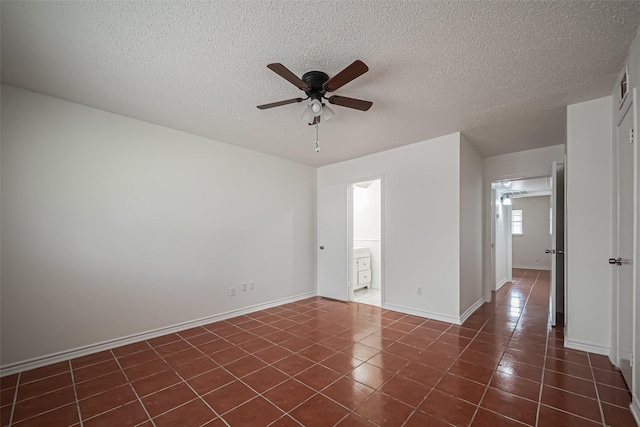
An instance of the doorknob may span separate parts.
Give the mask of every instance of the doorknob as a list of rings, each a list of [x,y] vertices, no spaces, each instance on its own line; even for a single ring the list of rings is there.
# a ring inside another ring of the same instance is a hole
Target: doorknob
[[[319,248],[320,250],[324,250],[324,246],[320,246]]]
[[[619,256],[619,258],[609,258],[609,264],[616,265],[622,265],[622,260]]]
[[[554,249],[545,249],[545,253],[548,254],[555,254],[556,252],[556,250]]]
[[[563,254],[566,253],[562,250],[557,250],[556,253],[559,254]]]

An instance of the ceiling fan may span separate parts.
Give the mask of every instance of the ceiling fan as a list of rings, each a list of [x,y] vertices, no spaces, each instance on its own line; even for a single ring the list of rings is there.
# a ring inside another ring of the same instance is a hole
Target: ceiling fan
[[[301,102],[307,99],[313,100],[303,114],[303,118],[311,125],[319,124],[321,120],[328,120],[334,113],[322,102],[323,98],[331,104],[363,111],[369,110],[373,103],[368,101],[336,95],[326,97],[327,92],[333,92],[370,70],[362,61],[358,59],[330,79],[326,73],[319,71],[308,71],[300,78],[280,63],[267,64],[267,67],[306,93],[306,98],[300,97],[256,106],[261,110]]]

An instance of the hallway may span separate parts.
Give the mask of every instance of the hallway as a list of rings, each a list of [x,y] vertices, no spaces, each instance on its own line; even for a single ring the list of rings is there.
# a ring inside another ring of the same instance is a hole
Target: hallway
[[[1,378],[1,426],[243,426],[468,426],[635,426],[628,405],[630,397],[620,374],[612,367],[606,357],[563,348],[562,328],[548,328],[548,271],[514,270],[514,281],[501,287],[491,304],[484,304],[462,327],[355,303],[344,303],[316,297],[164,336]]]

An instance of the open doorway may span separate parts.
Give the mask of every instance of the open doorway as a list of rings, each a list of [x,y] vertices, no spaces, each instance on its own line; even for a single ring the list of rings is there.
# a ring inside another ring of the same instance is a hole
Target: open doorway
[[[350,189],[351,195],[351,213],[350,217],[351,227],[350,251],[351,255],[350,272],[350,300],[356,302],[363,303],[380,307],[382,302],[382,196],[381,179],[373,179],[352,184]]]
[[[497,181],[492,183],[492,198],[493,222],[492,226],[493,258],[492,262],[493,290],[497,290],[506,283],[512,281],[512,274],[520,269],[552,271],[556,248],[553,243],[554,227],[564,223],[556,224],[553,220],[553,177],[539,177],[509,181]],[[562,313],[563,301],[560,297],[557,311]],[[558,230],[562,235],[564,230]]]

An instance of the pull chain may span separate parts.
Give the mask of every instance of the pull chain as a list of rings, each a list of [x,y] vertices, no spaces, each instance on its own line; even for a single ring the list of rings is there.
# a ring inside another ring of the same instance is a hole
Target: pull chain
[[[319,152],[320,150],[319,146],[318,129],[318,124],[315,125],[316,129],[316,133],[315,148],[315,152]]]

